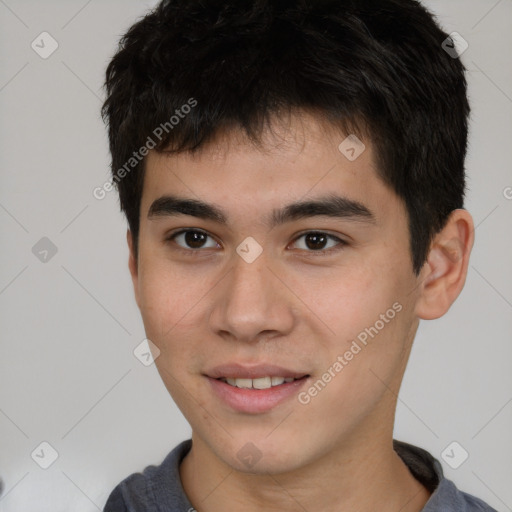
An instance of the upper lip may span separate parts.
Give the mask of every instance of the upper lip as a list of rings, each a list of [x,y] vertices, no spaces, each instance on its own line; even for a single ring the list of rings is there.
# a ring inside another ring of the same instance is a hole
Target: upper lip
[[[270,364],[248,365],[244,365],[236,363],[229,363],[214,367],[205,372],[208,377],[216,379],[223,378],[249,378],[253,379],[261,377],[268,377],[301,378],[309,374],[306,372],[296,371]]]

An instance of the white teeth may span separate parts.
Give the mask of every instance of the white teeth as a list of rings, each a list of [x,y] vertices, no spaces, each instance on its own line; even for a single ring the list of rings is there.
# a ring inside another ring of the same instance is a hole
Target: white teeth
[[[241,379],[237,378],[236,380],[235,378],[235,383],[236,387],[243,388],[247,388],[249,389],[253,387],[253,383],[252,379]]]
[[[267,389],[271,387],[271,378],[269,377],[263,377],[261,378],[257,378],[252,380],[252,387],[256,389]]]
[[[243,378],[223,378],[222,380],[228,383],[229,385],[245,389],[267,389],[271,387],[280,385],[286,382],[291,382],[295,380],[294,378],[272,377],[267,376],[253,379]]]
[[[281,377],[273,377],[272,376],[271,381],[272,386],[281,385],[284,381],[285,383],[285,378]]]

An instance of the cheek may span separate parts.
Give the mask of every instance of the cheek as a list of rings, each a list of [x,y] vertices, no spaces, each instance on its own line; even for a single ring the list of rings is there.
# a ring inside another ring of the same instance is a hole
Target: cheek
[[[363,311],[351,317],[349,312],[338,318],[337,331],[338,335],[329,348],[329,355],[321,369],[323,374],[317,375],[317,380],[312,385],[317,388],[306,390],[318,411],[328,411],[325,416],[331,418],[330,426],[338,431],[343,424],[348,430],[373,411],[384,397],[392,402],[397,384],[402,373],[407,356],[407,345],[409,317],[405,309],[398,300],[391,304],[383,303],[383,308],[363,307]],[[330,381],[322,392],[323,385],[320,381]],[[384,314],[384,320],[379,316]]]
[[[331,332],[341,344],[357,335],[359,331],[372,324],[378,319],[379,315],[391,307],[396,298],[394,287],[380,276],[374,271],[372,266],[366,265],[359,267],[352,266],[345,269],[338,269],[330,276],[324,276],[320,287],[318,280],[313,276],[310,280],[302,281],[301,287],[312,308],[329,328]]]
[[[359,386],[376,379],[370,374],[370,369],[383,372],[383,376],[388,376],[400,365],[404,355],[404,349],[409,336],[412,318],[407,303],[408,299],[406,291],[409,281],[404,271],[407,267],[396,260],[386,266],[381,262],[390,260],[382,257],[361,266],[351,266],[347,271],[339,272],[330,279],[326,279],[321,287],[310,287],[319,291],[311,295],[311,301],[322,320],[329,327],[330,335],[322,341],[330,359],[323,362],[328,369],[339,357],[346,355],[347,364],[343,372],[347,378],[347,382],[356,382]]]
[[[169,262],[148,261],[148,265],[141,265],[139,272],[140,309],[147,337],[160,349],[162,357],[168,364],[173,364],[179,360],[184,360],[188,354],[199,341],[192,336],[200,322],[197,315],[201,312],[200,299],[207,293],[207,284],[204,280],[188,276],[182,272],[177,272]]]
[[[146,265],[142,265],[139,271],[140,308],[146,335],[161,351],[155,362],[158,371],[168,391],[182,409],[187,407],[187,393],[181,383],[186,382],[189,371],[188,365],[194,360],[193,355],[197,350],[198,339],[193,326],[198,324],[198,319],[194,315],[200,308],[194,308],[202,294],[198,287],[197,279],[187,279],[181,274],[172,270],[171,264],[152,261]]]

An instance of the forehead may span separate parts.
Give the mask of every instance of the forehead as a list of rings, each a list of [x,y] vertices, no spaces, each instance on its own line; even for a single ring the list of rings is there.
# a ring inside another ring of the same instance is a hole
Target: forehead
[[[338,146],[353,131],[344,126],[341,122],[337,125],[327,121],[323,115],[309,111],[297,109],[285,115],[274,114],[268,119],[268,123],[262,128],[260,133],[254,134],[252,138],[240,127],[220,128],[216,130],[212,140],[203,144],[192,153],[180,153],[188,156],[191,160],[210,159],[217,161],[226,159],[238,153],[250,152],[277,161],[291,158],[294,154],[305,158],[319,152],[325,153],[325,150],[334,150],[337,157],[339,152]],[[365,146],[371,145],[366,135],[359,135],[359,139],[365,139]]]
[[[390,207],[389,196],[394,194],[380,178],[376,170],[373,145],[369,139],[342,132],[339,128],[312,114],[301,112],[284,119],[278,119],[265,130],[256,144],[249,140],[243,131],[235,129],[219,131],[214,140],[203,146],[196,152],[166,153],[156,153],[153,149],[146,158],[145,173],[141,213],[144,218],[155,199],[165,194],[171,194],[205,200],[219,204],[231,205],[252,210],[265,209],[304,198],[336,193],[357,202],[374,204]]]

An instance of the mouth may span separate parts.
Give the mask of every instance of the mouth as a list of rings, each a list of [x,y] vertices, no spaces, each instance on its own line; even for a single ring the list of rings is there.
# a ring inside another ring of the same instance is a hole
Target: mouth
[[[309,377],[309,375],[304,375],[304,376],[295,378],[291,377],[275,376],[267,376],[255,378],[246,378],[224,377],[216,379],[226,383],[231,386],[242,389],[252,389],[263,390],[268,389],[288,383],[303,379]]]
[[[273,365],[265,365],[251,366],[235,364],[228,364],[213,368],[203,375],[208,379],[214,396],[230,409],[239,412],[252,414],[265,413],[297,395],[310,379],[312,374],[304,372],[291,370]]]
[[[274,378],[276,383],[278,378],[288,382],[291,379],[297,380],[309,374],[304,371],[297,371],[271,364],[245,365],[237,363],[228,363],[214,367],[205,372],[205,376],[215,379],[236,380],[245,381],[249,380],[255,382],[258,386],[258,380],[262,384],[268,384],[267,380],[263,381],[262,379],[270,379],[270,386]]]

